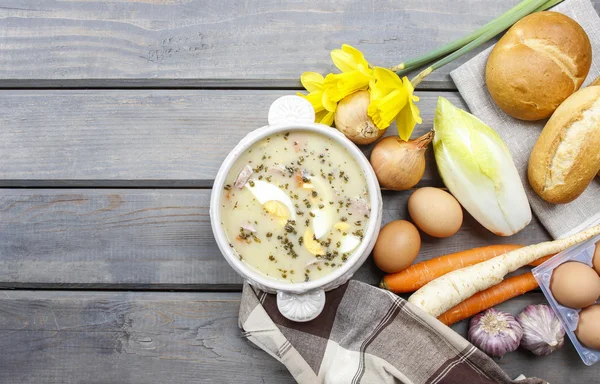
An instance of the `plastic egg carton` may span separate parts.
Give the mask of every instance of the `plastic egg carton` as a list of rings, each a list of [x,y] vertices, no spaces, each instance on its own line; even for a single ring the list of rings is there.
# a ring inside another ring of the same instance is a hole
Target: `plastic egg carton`
[[[550,282],[554,269],[568,261],[576,261],[584,263],[591,267],[594,254],[596,242],[600,241],[600,235],[592,239],[564,251],[558,254],[532,270],[533,274],[550,305],[560,320],[569,338],[583,361],[586,365],[590,366],[600,361],[600,350],[596,350],[590,349],[582,345],[574,334],[579,320],[579,313],[582,309],[575,309],[563,306],[556,301],[550,289]]]

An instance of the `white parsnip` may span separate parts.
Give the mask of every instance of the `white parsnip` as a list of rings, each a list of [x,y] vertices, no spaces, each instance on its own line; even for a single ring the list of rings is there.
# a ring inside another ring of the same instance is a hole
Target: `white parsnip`
[[[411,295],[408,301],[436,318],[456,305],[479,292],[500,283],[505,275],[542,257],[560,252],[600,234],[600,224],[567,238],[523,247],[477,264],[450,272],[430,282]]]

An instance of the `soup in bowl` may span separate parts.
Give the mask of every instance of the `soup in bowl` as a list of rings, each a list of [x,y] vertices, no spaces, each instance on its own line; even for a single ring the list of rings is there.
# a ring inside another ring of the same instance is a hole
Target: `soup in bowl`
[[[334,288],[346,282],[364,261],[372,250],[381,223],[381,194],[377,180],[368,161],[357,147],[336,130],[328,126],[300,120],[296,116],[285,119],[284,124],[273,124],[254,131],[241,141],[223,163],[214,184],[211,200],[211,222],[217,243],[229,264],[253,285],[265,291],[278,294],[278,306],[283,315],[295,321],[307,321],[317,316],[324,304],[324,291]],[[292,101],[301,103],[306,101],[291,95]]]

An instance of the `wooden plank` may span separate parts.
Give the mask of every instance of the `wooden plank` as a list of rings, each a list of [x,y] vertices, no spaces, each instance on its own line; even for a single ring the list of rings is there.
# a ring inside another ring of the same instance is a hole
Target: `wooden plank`
[[[499,2],[495,0],[438,2],[415,0],[396,2],[377,0],[370,2],[347,0],[342,1],[254,2],[235,0],[208,3],[201,0],[177,1],[155,0],[111,2],[88,0],[75,7],[69,2],[46,0],[24,3],[19,0],[3,0],[0,11],[0,85],[7,87],[39,87],[44,85],[85,87],[115,86],[122,79],[126,81],[134,79],[137,86],[160,86],[165,79],[174,81],[174,86],[188,79],[197,86],[269,86],[273,80],[280,86],[298,87],[300,73],[310,70],[325,73],[334,69],[329,56],[329,51],[346,43],[360,48],[374,65],[389,66],[425,53],[432,49],[462,36],[491,20],[518,2],[514,0]],[[454,87],[447,73],[476,53],[472,53],[430,75],[428,82],[437,89]],[[86,79],[80,83],[71,80]],[[229,79],[221,84],[220,79]]]
[[[182,294],[162,293],[125,293],[22,291],[2,291],[0,295],[0,346],[12,352],[0,354],[0,382],[7,383],[137,383],[292,383],[293,380],[283,365],[263,352],[251,346],[241,335],[237,327],[237,318],[239,307],[239,294],[186,293]]]
[[[237,324],[239,293],[185,293],[22,291],[0,291],[0,345],[11,352],[0,354],[0,381],[15,383],[62,383],[68,375],[70,382],[111,382],[132,383],[155,382],[179,382],[202,383],[210,382],[285,383],[294,382],[283,366],[265,353],[252,347],[240,334]],[[512,378],[522,374],[544,378],[554,383],[580,383],[595,382],[600,372],[600,365],[586,367],[580,360],[568,339],[563,348],[546,357],[537,357],[521,349],[496,361]],[[529,304],[545,302],[541,293],[531,293],[502,304],[497,308],[516,314]],[[467,325],[465,321],[452,327],[462,336],[466,336]]]
[[[211,230],[208,212],[210,191],[206,190],[59,189],[55,190],[33,189],[0,189],[0,287],[56,288],[165,289],[240,289],[241,280],[226,263],[217,249]],[[423,246],[418,260],[424,260],[447,253],[492,243],[510,242],[528,244],[547,240],[549,237],[537,219],[519,234],[509,238],[496,237],[466,215],[464,225],[455,236],[445,239],[435,239],[423,234]],[[384,222],[407,217],[406,205],[410,192],[389,192],[384,192]],[[376,285],[382,277],[381,273],[370,260],[357,273],[356,278]]]
[[[210,187],[223,159],[247,133],[266,124],[267,113],[271,103],[279,97],[294,92],[246,90],[230,91],[213,90],[191,91],[114,91],[90,90],[86,91],[0,91],[0,186],[62,187],[66,186],[143,187]],[[436,93],[422,92],[420,104],[424,122],[416,130],[414,137],[432,129],[437,96],[442,95],[464,109],[464,103],[457,93]],[[428,167],[421,185],[440,185],[440,179],[434,167],[433,153],[430,148],[427,155]],[[388,135],[396,134],[395,125],[386,131]],[[364,147],[365,154],[369,155],[373,145]]]

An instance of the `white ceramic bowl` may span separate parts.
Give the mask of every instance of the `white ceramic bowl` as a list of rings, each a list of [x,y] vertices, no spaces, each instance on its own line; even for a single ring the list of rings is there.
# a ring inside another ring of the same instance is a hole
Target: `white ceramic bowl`
[[[212,191],[210,206],[211,225],[218,247],[231,267],[252,285],[264,291],[277,294],[277,302],[280,312],[287,318],[294,321],[308,321],[317,317],[323,309],[325,302],[325,291],[331,290],[345,283],[364,262],[372,251],[380,229],[382,214],[382,200],[380,188],[375,174],[364,154],[340,132],[328,126],[314,123],[314,111],[309,102],[299,96],[284,96],[273,103],[269,111],[269,124],[250,133],[240,141],[223,162],[216,177]],[[343,146],[361,168],[366,179],[370,201],[371,212],[362,242],[342,266],[329,274],[313,281],[298,283],[285,283],[262,274],[240,260],[231,247],[221,223],[220,212],[222,194],[226,177],[239,156],[255,143],[277,132],[307,131],[319,133],[332,139]]]

